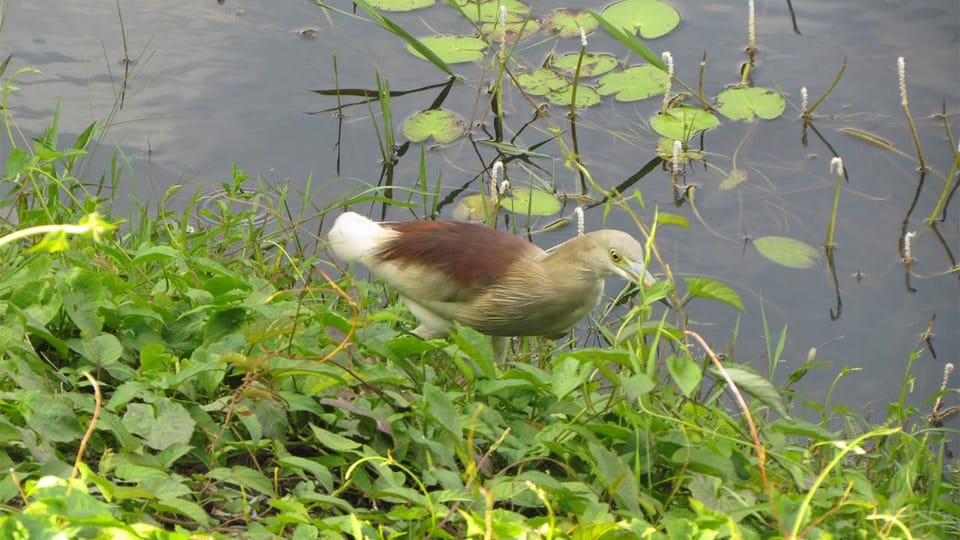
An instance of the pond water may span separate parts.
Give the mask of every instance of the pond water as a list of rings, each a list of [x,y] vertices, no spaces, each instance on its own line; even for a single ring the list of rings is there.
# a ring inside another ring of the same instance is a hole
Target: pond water
[[[735,359],[765,370],[761,304],[774,334],[789,327],[781,376],[799,367],[813,346],[832,366],[816,370],[805,382],[808,394],[819,397],[842,368],[861,368],[838,385],[838,398],[856,408],[880,407],[897,396],[909,353],[921,350],[911,401],[922,405],[939,389],[944,363],[959,361],[960,291],[957,272],[949,272],[960,252],[957,197],[953,200],[938,237],[924,224],[942,191],[956,150],[960,104],[960,4],[954,0],[826,0],[794,2],[796,31],[786,1],[767,1],[757,5],[757,56],[751,76],[754,85],[784,91],[786,111],[775,120],[744,123],[727,120],[702,138],[710,169],[696,163],[686,169],[685,181],[697,186],[694,203],[675,207],[670,173],[658,168],[636,183],[648,208],[640,217],[650,222],[655,207],[688,218],[690,228],[662,227],[657,236],[658,247],[676,276],[710,276],[734,287],[745,301]],[[377,131],[383,124],[377,104],[352,106],[335,115],[336,99],[312,91],[337,87],[375,89],[377,70],[395,92],[446,82],[444,73],[407,53],[401,39],[370,23],[302,1],[120,2],[122,28],[116,3],[89,0],[49,3],[4,1],[0,56],[14,55],[6,74],[30,65],[43,73],[21,77],[8,105],[18,128],[28,137],[47,127],[60,103],[60,127],[67,140],[95,121],[112,123],[90,166],[90,178],[99,178],[115,148],[123,153],[129,170],[114,196],[120,202],[134,198],[154,208],[171,184],[184,184],[185,199],[198,189],[211,190],[230,177],[230,165],[301,191],[309,179],[325,188],[305,202],[319,211],[337,206],[343,195],[379,182],[382,167]],[[683,20],[674,32],[646,43],[656,52],[671,50],[679,78],[696,88],[701,56],[707,52],[702,85],[710,97],[739,80],[746,47],[746,1],[672,0]],[[578,114],[578,144],[585,165],[601,185],[612,188],[631,176],[655,156],[656,137],[646,126],[661,99],[621,103],[608,98]],[[822,255],[814,270],[788,269],[763,258],[745,239],[774,235],[789,236],[818,247],[823,245],[835,190],[827,142],[843,159],[850,177],[840,194],[835,260],[842,308],[839,318],[831,273]],[[476,179],[493,162],[494,149],[461,140],[426,152],[427,178],[442,177],[443,195],[484,189]],[[486,89],[494,74],[475,63],[453,66],[463,80],[455,84],[443,105],[466,120],[477,109],[492,133]],[[442,32],[470,34],[468,23],[442,2],[429,9],[389,16],[419,37]],[[727,306],[698,300],[690,306],[691,324],[723,350],[739,314]],[[564,167],[562,148],[550,142],[531,163],[563,193],[577,193],[578,179]],[[540,37],[523,41],[514,56],[531,69],[548,56],[579,51],[580,40]],[[906,58],[909,99],[929,171],[920,189],[914,146],[899,100],[897,56]],[[799,110],[801,86],[808,87],[812,102],[827,89],[845,58],[848,66],[838,86],[817,110],[814,124],[823,139],[810,132],[805,145]],[[430,106],[440,89],[395,96],[391,102],[397,134],[405,117]],[[517,139],[527,147],[549,138],[549,126],[569,127],[564,108],[554,106]],[[531,105],[516,92],[503,96],[508,130],[515,132],[533,117]],[[397,186],[416,187],[420,146],[412,144],[392,173]],[[916,208],[905,228],[919,233],[911,245],[914,264],[908,289],[899,250],[904,218],[916,194]],[[601,30],[589,35],[588,50],[626,57],[625,48]],[[747,172],[747,180],[731,191],[718,186],[734,166]],[[546,247],[575,234],[569,226],[534,238]],[[852,128],[889,142],[898,152],[844,132]],[[920,340],[934,314],[934,357]],[[602,207],[587,211],[587,229],[601,227]],[[625,216],[614,211],[608,224],[635,231]],[[521,186],[528,175],[508,163],[508,174]],[[544,2],[533,14],[546,15],[556,4]],[[412,219],[418,210],[390,213],[395,218]],[[556,219],[554,215],[532,223],[538,228]],[[441,217],[450,218],[450,205],[440,208]],[[567,203],[562,214],[569,217],[575,204]],[[329,4],[349,11],[349,1]]]

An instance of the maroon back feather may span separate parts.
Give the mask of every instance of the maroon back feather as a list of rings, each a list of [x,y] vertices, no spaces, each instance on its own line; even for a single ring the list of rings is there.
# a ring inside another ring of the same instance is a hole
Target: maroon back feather
[[[484,287],[500,280],[518,258],[535,256],[541,250],[528,241],[505,232],[474,224],[451,221],[407,221],[382,223],[387,227],[400,233],[397,237],[389,240],[377,251],[377,260],[428,266],[442,272],[462,286]]]

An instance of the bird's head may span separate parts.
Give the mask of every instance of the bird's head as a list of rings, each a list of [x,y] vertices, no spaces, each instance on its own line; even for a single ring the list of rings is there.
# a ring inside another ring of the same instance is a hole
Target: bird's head
[[[601,264],[606,273],[618,275],[645,288],[651,286],[655,281],[645,267],[645,248],[629,234],[616,230],[600,230],[588,234],[583,237],[588,243],[591,258]]]

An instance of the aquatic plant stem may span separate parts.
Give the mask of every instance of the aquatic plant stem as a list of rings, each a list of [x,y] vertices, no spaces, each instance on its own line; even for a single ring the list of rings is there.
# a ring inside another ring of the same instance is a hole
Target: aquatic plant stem
[[[835,248],[834,239],[835,226],[838,209],[840,190],[844,176],[844,168],[842,158],[836,157],[831,160],[830,165],[831,173],[836,169],[836,175],[835,188],[831,216],[828,228],[825,245],[827,249]]]
[[[900,56],[897,61],[898,70],[899,86],[901,100],[901,104],[904,110],[915,146],[920,169],[926,170],[925,161],[922,152],[921,144],[916,126],[909,109],[909,104],[906,87],[906,78],[905,61],[904,57]]]

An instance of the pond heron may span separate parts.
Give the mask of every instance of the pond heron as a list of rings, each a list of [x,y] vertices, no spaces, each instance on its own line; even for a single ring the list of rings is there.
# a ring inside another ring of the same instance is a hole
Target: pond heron
[[[334,253],[345,261],[362,265],[375,277],[395,289],[420,324],[413,333],[425,339],[441,338],[456,322],[492,337],[497,361],[505,357],[508,338],[512,336],[543,336],[555,338],[562,336],[600,303],[606,276],[616,275],[646,288],[655,281],[644,266],[644,247],[629,234],[616,230],[600,230],[575,237],[547,250],[506,232],[471,223],[451,221],[423,221],[377,222],[353,212],[346,212],[338,217],[328,235],[329,244]]]

